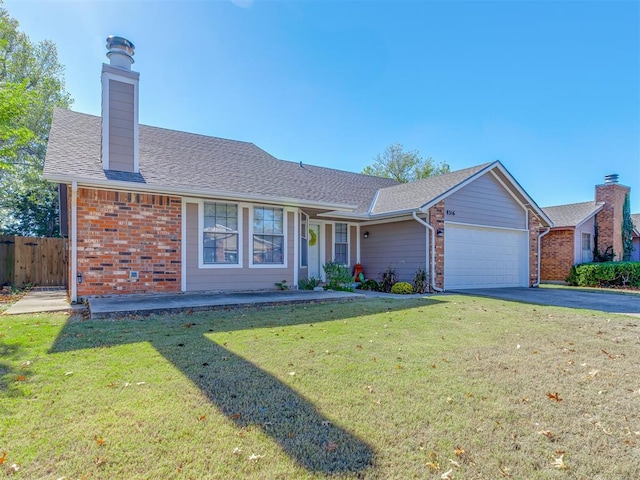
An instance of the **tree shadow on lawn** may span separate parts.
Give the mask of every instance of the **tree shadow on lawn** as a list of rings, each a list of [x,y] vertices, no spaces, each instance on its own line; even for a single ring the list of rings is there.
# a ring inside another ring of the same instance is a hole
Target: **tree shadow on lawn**
[[[337,320],[345,317],[339,312],[348,312],[349,317],[394,311],[437,303],[437,299],[415,301],[395,300],[383,302],[354,302],[351,309],[328,304],[305,309],[301,304],[284,309],[281,316],[266,315],[266,320],[255,314],[274,308],[249,309],[254,314],[245,319],[241,316],[247,309],[221,315],[215,312],[203,313],[175,318],[171,315],[108,320],[71,321],[66,324],[53,344],[50,353],[119,345],[147,341],[160,353],[201,389],[218,409],[240,428],[251,426],[259,428],[276,442],[285,453],[308,471],[334,474],[364,471],[374,465],[374,450],[365,441],[328,421],[309,400],[304,398],[271,374],[206,337],[207,333],[215,333],[256,328],[277,327]]]

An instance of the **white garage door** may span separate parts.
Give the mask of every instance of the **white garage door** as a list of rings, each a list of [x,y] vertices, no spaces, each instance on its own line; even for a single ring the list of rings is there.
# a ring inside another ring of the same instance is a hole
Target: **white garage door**
[[[528,274],[528,235],[525,231],[465,226],[445,223],[445,289],[512,287],[528,286],[527,278]]]

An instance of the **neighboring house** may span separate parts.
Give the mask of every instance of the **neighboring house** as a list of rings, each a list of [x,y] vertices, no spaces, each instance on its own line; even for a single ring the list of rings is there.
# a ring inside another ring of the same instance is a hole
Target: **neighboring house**
[[[97,117],[60,109],[54,112],[44,170],[45,178],[60,184],[62,224],[67,225],[70,242],[70,298],[75,299],[100,294],[273,289],[277,281],[296,286],[301,278],[324,278],[323,263],[333,260],[351,267],[360,262],[367,278],[375,278],[388,267],[396,268],[400,279],[411,282],[417,269],[426,269],[434,290],[476,287],[534,286],[539,282],[538,269],[539,237],[552,222],[498,161],[407,184],[381,178],[280,160],[250,143],[186,133],[138,124],[138,73],[131,71],[133,45],[123,38],[108,37],[110,64],[102,68],[102,117]]]
[[[632,239],[633,241],[633,245],[634,249],[631,255],[631,260],[636,261],[640,261],[640,213],[638,214],[631,214],[632,221],[634,225],[634,230]]]
[[[622,212],[625,196],[630,193],[630,187],[618,184],[618,175],[606,175],[604,184],[595,186],[595,201],[547,207],[542,209],[555,225],[541,239],[541,281],[560,282],[565,281],[573,265],[594,261],[594,252],[596,248],[603,254],[609,246],[616,255],[615,260],[622,260]]]

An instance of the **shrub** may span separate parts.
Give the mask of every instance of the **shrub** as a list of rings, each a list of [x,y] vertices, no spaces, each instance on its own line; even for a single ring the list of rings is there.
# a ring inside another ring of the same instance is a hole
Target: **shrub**
[[[572,268],[569,275],[566,280],[569,285],[587,287],[600,287],[627,286],[640,287],[640,262],[605,262],[601,263],[589,263],[577,265]]]
[[[368,279],[361,283],[360,288],[360,289],[364,290],[373,291],[380,291],[380,286],[376,280],[372,279]]]
[[[420,268],[415,271],[413,282],[413,289],[414,293],[425,293],[428,287],[426,270]]]
[[[393,285],[391,289],[391,293],[396,294],[412,294],[413,292],[413,286],[407,282],[398,282]]]
[[[320,280],[313,277],[312,277],[308,279],[300,279],[298,285],[299,289],[304,290],[312,290],[319,285],[321,281]]]
[[[380,290],[387,293],[391,292],[391,288],[397,281],[397,273],[395,269],[389,266],[385,271],[381,273]]]
[[[341,264],[334,262],[328,262],[323,266],[324,272],[325,270],[327,284],[324,289],[327,289],[345,291],[353,291],[353,279],[347,267]]]

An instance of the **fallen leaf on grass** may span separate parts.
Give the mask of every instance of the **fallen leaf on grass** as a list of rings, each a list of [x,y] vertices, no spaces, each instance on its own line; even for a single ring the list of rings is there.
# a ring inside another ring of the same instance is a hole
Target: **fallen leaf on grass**
[[[564,453],[559,453],[558,456],[553,459],[552,466],[561,470],[568,469],[567,465],[563,462]]]
[[[448,459],[451,465],[456,468],[460,468],[460,463],[457,462],[457,461],[450,459]]]
[[[291,376],[295,376],[296,372],[294,371],[287,373]]]
[[[25,361],[21,363],[20,367],[23,369],[24,369],[30,366],[33,363],[30,361]]]
[[[105,440],[101,437],[96,435],[95,440],[98,445],[99,446],[103,446],[105,444]]]
[[[26,381],[26,377],[23,375],[19,375],[17,376],[16,376],[15,380],[18,381]]]
[[[106,457],[95,457],[94,462],[97,466],[100,466],[106,463]]]
[[[328,452],[332,452],[338,449],[338,444],[332,441],[330,441],[325,448],[326,451]]]
[[[232,453],[235,455],[236,455],[240,454],[242,450],[238,447],[235,447]]]
[[[593,371],[592,369],[589,373],[590,376],[595,377],[597,374],[598,376],[599,370],[595,369]]]
[[[429,469],[430,471],[434,472],[439,470],[439,466],[438,462],[434,462],[427,462],[426,465]]]
[[[441,475],[441,479],[444,480],[453,480],[453,468],[452,468]]]
[[[459,447],[455,447],[457,448],[454,451],[455,455],[459,457],[465,453],[465,450]]]
[[[396,369],[397,369],[401,370],[405,368],[401,365],[396,365]]]
[[[551,439],[554,437],[554,433],[548,430],[542,430],[537,432],[538,434],[543,435],[548,438]]]
[[[257,461],[259,459],[264,457],[264,455],[251,454],[249,458],[250,461]]]
[[[6,460],[7,456],[7,452],[5,451],[3,451],[1,456],[0,457],[0,465],[4,464]]]
[[[202,420],[206,419],[206,415],[204,414],[202,415],[201,415],[196,419],[199,421],[204,421]]]
[[[562,400],[559,396],[558,392],[553,393],[547,392],[547,394],[546,394],[549,399],[557,402],[561,402]]]

